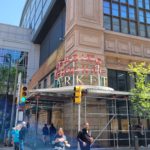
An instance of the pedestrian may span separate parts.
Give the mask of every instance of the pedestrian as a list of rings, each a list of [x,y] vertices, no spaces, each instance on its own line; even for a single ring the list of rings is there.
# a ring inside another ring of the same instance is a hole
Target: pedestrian
[[[56,134],[56,129],[54,125],[53,124],[52,122],[49,129],[50,140],[50,144],[52,144],[52,140],[53,141]]]
[[[47,125],[48,124],[45,124],[42,130],[43,134],[43,143],[46,144],[48,140],[49,131]]]
[[[53,142],[54,146],[54,150],[65,150],[65,147],[70,147],[70,145],[66,139],[66,137],[64,133],[63,128],[59,128],[59,129],[57,133]]]
[[[14,146],[14,150],[19,150],[19,134],[21,127],[21,126],[19,123],[17,126],[13,128],[11,133],[12,135],[12,141]]]
[[[89,124],[87,121],[84,125],[84,128],[80,131],[79,132],[77,136],[77,139],[79,143],[80,147],[81,150],[90,150],[90,145],[91,145],[93,141],[93,138],[90,134],[89,128],[90,130],[89,125]]]
[[[21,125],[21,128],[19,132],[19,140],[20,146],[20,150],[24,150],[24,144],[26,132],[26,122],[23,121]]]

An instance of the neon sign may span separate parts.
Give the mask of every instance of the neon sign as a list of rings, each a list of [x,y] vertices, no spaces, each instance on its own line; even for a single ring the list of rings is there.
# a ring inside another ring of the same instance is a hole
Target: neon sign
[[[67,57],[66,57],[56,65],[55,76],[55,80],[57,80],[57,84],[60,86],[65,86],[78,84],[79,85],[87,84],[92,85],[96,85],[107,86],[106,70],[103,66],[102,68],[102,61],[98,56],[84,53],[85,54],[75,54],[71,56]]]

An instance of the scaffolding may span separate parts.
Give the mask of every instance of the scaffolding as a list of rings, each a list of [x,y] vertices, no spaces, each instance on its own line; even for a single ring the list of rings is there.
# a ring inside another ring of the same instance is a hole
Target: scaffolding
[[[132,109],[131,103],[129,99],[129,92],[123,92],[115,91],[109,88],[85,86],[82,89],[86,89],[87,93],[82,97],[82,101],[80,105],[75,105],[72,99],[74,87],[70,87],[49,89],[41,89],[32,91],[29,97],[29,101],[35,106],[39,105],[38,108],[40,108],[39,114],[40,116],[40,111],[44,110],[44,106],[46,105],[49,107],[48,111],[51,111],[51,121],[55,124],[57,128],[61,126],[63,127],[68,138],[73,147],[77,147],[77,142],[76,140],[77,132],[82,129],[84,123],[89,121],[92,136],[94,137],[94,141],[91,146],[93,148],[104,148],[121,149],[122,147],[130,149],[132,147],[134,147],[134,139],[136,135],[139,139],[139,145],[143,147],[150,147],[150,121],[141,116],[141,118],[137,116]],[[35,119],[38,125],[37,113]],[[40,98],[36,99],[36,95],[40,95]],[[36,114],[38,111],[36,108]],[[37,128],[38,130],[42,129]]]

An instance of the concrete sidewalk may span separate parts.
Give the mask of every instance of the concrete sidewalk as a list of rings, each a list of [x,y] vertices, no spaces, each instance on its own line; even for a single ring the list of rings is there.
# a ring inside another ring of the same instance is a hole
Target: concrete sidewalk
[[[14,150],[14,148],[12,147],[0,147],[0,150]],[[25,146],[25,150],[32,150],[30,148],[26,147]]]

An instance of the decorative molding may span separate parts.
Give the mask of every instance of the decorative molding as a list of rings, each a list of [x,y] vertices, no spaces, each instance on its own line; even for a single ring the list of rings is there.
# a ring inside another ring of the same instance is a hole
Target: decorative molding
[[[100,48],[102,44],[101,37],[99,33],[95,31],[83,30],[79,30],[79,44],[86,46],[90,46],[93,47]]]
[[[118,39],[117,41],[117,45],[118,53],[126,54],[130,54],[130,46],[129,41],[125,40],[127,39],[122,40]]]
[[[150,45],[146,45],[144,48],[144,54],[143,52],[144,56],[144,57],[149,58],[150,58]]]
[[[113,38],[109,38],[107,39],[106,37],[105,41],[105,45],[104,46],[105,50],[112,51],[112,52],[116,52],[115,43],[115,39]]]
[[[68,35],[65,41],[65,50],[66,52],[70,49],[75,45],[75,33],[70,33],[72,34]]]

